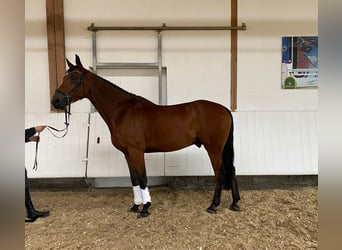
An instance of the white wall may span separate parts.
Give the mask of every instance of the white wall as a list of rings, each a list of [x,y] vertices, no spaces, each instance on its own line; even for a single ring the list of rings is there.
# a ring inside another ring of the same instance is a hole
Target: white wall
[[[281,51],[281,36],[301,35],[300,36],[318,35],[318,1],[312,0],[306,0],[302,1],[290,0],[285,2],[278,0],[239,0],[239,20],[247,24],[247,32],[239,32],[238,57],[238,110],[251,110],[255,111],[262,110],[318,110],[318,90],[285,90],[281,89]]]
[[[247,30],[238,32],[238,105],[237,112],[269,112],[278,111],[297,112],[314,111],[318,110],[318,90],[281,90],[281,37],[289,35],[317,35],[318,0],[290,0],[285,3],[279,0],[238,0],[239,26],[244,21],[247,25]],[[84,66],[92,66],[92,46],[91,32],[86,29],[93,22],[98,26],[114,25],[119,26],[158,26],[164,23],[171,25],[217,25],[222,26],[230,24],[230,0],[199,1],[195,0],[188,1],[174,0],[161,1],[153,0],[146,1],[137,0],[115,1],[68,0],[64,2],[66,50],[66,57],[73,61],[75,53],[80,56]],[[163,31],[163,64],[167,69],[167,102],[171,104],[199,99],[208,99],[230,107],[230,31]],[[25,103],[26,117],[37,115],[43,119],[49,115],[50,106],[45,7],[45,0],[26,0],[26,4],[25,79]],[[104,62],[157,62],[157,39],[154,31],[148,32],[98,32],[98,60]],[[87,114],[91,109],[88,101],[84,100],[73,104],[72,113]],[[254,152],[244,161],[243,171],[247,174]],[[189,147],[190,156],[194,158],[194,164],[205,156],[193,152]],[[317,166],[313,155],[311,173],[317,173]],[[253,139],[245,141],[245,147],[251,148],[255,141]],[[204,174],[208,172],[208,165],[203,169],[194,174]],[[34,125],[34,121],[27,118],[26,126]],[[67,175],[67,169],[60,169],[62,175]],[[247,149],[240,148],[237,152],[246,152]],[[116,74],[112,80],[121,80]],[[307,141],[315,147],[316,142]],[[237,160],[247,156],[238,155]],[[274,127],[281,126],[280,121]],[[304,126],[313,126],[306,122]],[[293,144],[297,145],[295,140],[291,140]],[[60,176],[53,171],[52,175]],[[145,94],[151,97],[151,92]],[[172,163],[176,158],[170,158]],[[63,125],[62,119],[59,126]],[[171,170],[166,167],[166,172]],[[285,112],[283,119],[287,117]],[[299,168],[298,173],[303,171]]]
[[[25,1],[25,113],[48,113],[50,109],[50,99],[48,61],[47,46],[46,14],[45,0],[31,0],[29,1]]]
[[[285,3],[279,0],[240,0],[238,4],[239,14],[239,25],[245,21],[248,30],[239,32],[238,50],[238,110],[318,110],[318,90],[284,90],[280,89],[281,55],[281,36],[290,35],[317,35],[318,1],[312,0],[295,1],[290,0]],[[73,61],[75,53],[79,54],[85,66],[92,66],[91,33],[86,28],[93,22],[97,25],[160,25],[164,22],[168,25],[230,25],[230,0],[204,1],[159,1],[155,0],[145,1],[132,0],[120,1],[103,0],[99,2],[88,0],[69,0],[64,2],[66,43],[66,56]],[[230,81],[229,32],[225,31],[208,32],[204,31],[198,32],[168,31],[163,34],[163,63],[168,69],[168,103],[176,103],[199,98],[210,99],[226,105],[230,105]],[[26,112],[49,112],[48,74],[45,7],[45,0],[27,0],[26,6]],[[156,52],[157,42],[154,32],[98,32],[99,61],[156,61]],[[88,111],[88,105],[83,106],[77,103],[74,111]]]

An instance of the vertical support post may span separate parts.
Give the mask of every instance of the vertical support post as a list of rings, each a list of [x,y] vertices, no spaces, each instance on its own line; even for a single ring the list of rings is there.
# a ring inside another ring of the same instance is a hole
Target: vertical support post
[[[235,111],[237,107],[237,53],[238,43],[237,45],[238,37],[238,30],[236,29],[232,29],[231,32],[231,78],[230,76],[231,84],[231,89],[230,93],[231,103],[231,111]],[[237,27],[238,21],[238,19],[237,0],[231,0],[231,26],[233,27]]]
[[[163,90],[162,73],[162,31],[159,30],[158,33],[158,91],[158,99],[159,105],[164,105],[162,95],[163,97]]]
[[[92,34],[92,44],[93,60],[93,72],[97,73],[97,51],[96,36],[96,31],[93,31]]]
[[[51,99],[59,84],[62,80],[65,73],[65,42],[64,21],[64,17],[63,0],[46,0],[46,7],[47,29],[48,51],[49,72],[50,90],[50,97]],[[51,111],[56,111],[51,105]]]
[[[93,67],[92,71],[95,73],[97,73],[97,62],[98,64],[97,55],[97,46],[96,39],[97,41],[96,35],[96,31],[93,31],[92,34],[92,44],[93,60]],[[96,108],[91,103],[90,108],[90,112],[92,113],[96,112]]]

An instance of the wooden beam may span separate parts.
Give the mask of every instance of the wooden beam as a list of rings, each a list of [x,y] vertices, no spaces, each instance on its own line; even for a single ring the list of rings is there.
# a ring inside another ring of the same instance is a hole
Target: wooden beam
[[[58,87],[62,80],[66,70],[65,65],[65,42],[64,21],[64,17],[63,0],[46,0],[46,9],[47,29],[48,51],[49,74],[50,88],[50,100]],[[51,111],[56,111],[51,105]]]
[[[237,107],[237,53],[238,43],[237,45],[238,37],[238,30],[231,30],[231,68],[230,72],[231,76],[230,78],[231,82],[231,89],[230,93],[231,101],[231,111],[235,111]],[[238,14],[237,1],[239,0],[231,0],[231,26],[236,27],[238,24]]]

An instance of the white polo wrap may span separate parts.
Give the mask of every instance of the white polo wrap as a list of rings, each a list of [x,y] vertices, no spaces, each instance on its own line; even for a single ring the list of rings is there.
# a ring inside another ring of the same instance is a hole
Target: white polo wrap
[[[141,189],[141,193],[142,199],[143,204],[147,204],[145,203],[149,202],[151,203],[151,198],[148,187],[144,188],[146,189]]]
[[[142,204],[142,196],[139,184],[138,186],[133,186],[134,200],[134,204],[138,205]]]

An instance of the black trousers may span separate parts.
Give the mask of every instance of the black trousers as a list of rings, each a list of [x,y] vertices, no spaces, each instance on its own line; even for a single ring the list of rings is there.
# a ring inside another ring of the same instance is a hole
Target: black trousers
[[[25,189],[28,189],[29,185],[29,182],[28,184],[29,181],[28,182],[27,171],[25,167]]]

